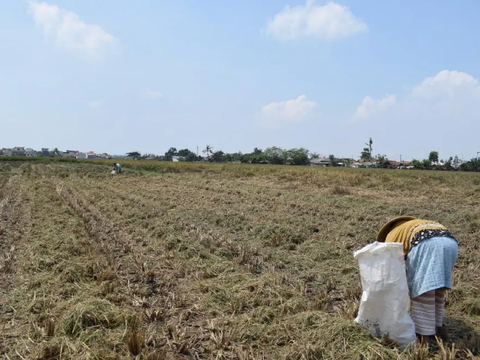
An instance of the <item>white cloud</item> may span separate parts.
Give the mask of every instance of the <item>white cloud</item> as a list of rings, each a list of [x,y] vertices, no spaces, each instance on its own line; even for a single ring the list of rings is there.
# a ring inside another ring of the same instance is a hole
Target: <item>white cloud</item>
[[[435,76],[426,78],[422,83],[412,89],[412,96],[419,98],[425,98],[429,99],[439,97],[446,97],[451,98],[459,93],[470,92],[479,92],[480,90],[478,80],[468,74],[463,72],[443,70],[436,75]]]
[[[103,103],[103,100],[95,100],[90,102],[89,101],[88,107],[91,109],[98,109],[98,108],[102,107]]]
[[[264,123],[296,123],[312,114],[317,105],[315,102],[307,99],[306,95],[300,95],[298,98],[280,102],[273,102],[264,106],[261,110],[261,118]]]
[[[398,101],[395,95],[387,95],[381,99],[373,99],[369,96],[365,97],[353,116],[357,120],[362,120],[384,116],[388,110],[388,117],[394,117],[398,119],[407,119],[423,122],[433,120],[438,122],[442,120],[449,121],[449,119],[467,119],[480,118],[480,90],[479,81],[469,74],[457,71],[443,70],[434,76],[425,78],[420,84],[416,86]]]
[[[340,5],[334,2],[330,2],[322,6],[315,5],[315,0],[307,0],[305,5],[292,7],[287,6],[280,12],[267,24],[267,34],[279,40],[289,40],[304,37],[311,37],[329,40],[334,40],[348,37],[360,33],[368,31],[367,25],[361,20],[355,17],[348,7]]]
[[[368,119],[368,121],[358,121],[352,130],[356,133],[362,133],[365,138],[372,137],[377,146],[376,153],[384,153],[398,159],[399,154],[409,158],[421,158],[428,157],[429,152],[433,150],[439,151],[442,158],[458,155],[462,158],[468,159],[476,155],[478,148],[478,135],[480,131],[480,90],[478,78],[465,72],[450,70],[444,70],[425,78],[413,86],[408,85],[407,90],[396,96],[394,101],[386,101],[377,100],[366,97],[353,117],[355,120]],[[382,111],[370,111],[380,109]]]
[[[46,38],[55,41],[57,46],[90,58],[98,58],[107,49],[118,43],[118,41],[115,37],[103,30],[101,26],[94,24],[87,24],[81,20],[77,14],[66,10],[61,9],[55,5],[52,5],[45,2],[39,2],[32,0],[28,0],[28,12],[32,15],[34,23],[43,30]]]
[[[379,114],[383,112],[387,109],[391,107],[396,104],[396,99],[395,95],[387,95],[380,99],[374,99],[369,96],[365,97],[361,104],[357,109],[354,115],[354,119],[363,120],[367,119],[372,116]]]
[[[148,89],[144,92],[143,97],[146,99],[156,99],[163,98],[163,96],[162,92],[156,90]]]

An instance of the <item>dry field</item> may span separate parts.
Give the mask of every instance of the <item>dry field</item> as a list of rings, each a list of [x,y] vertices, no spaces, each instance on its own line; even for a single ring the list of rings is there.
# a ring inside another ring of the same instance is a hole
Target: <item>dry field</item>
[[[110,176],[110,166],[100,164],[0,162],[0,353],[6,359],[127,359],[136,356],[140,359],[441,359],[474,357],[480,349],[480,174],[432,172],[301,168],[276,166],[160,164],[156,165],[126,164],[123,176]],[[351,253],[372,241],[384,221],[400,213],[438,220],[450,228],[459,239],[461,255],[455,274],[455,287],[448,295],[446,321],[455,345],[449,344],[430,351],[420,347],[404,354],[388,341],[375,339],[353,323],[361,294],[359,271]]]

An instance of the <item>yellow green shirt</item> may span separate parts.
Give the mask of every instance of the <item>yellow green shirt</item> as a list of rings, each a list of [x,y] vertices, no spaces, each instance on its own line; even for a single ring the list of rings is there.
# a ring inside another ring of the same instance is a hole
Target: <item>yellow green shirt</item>
[[[403,243],[404,254],[407,255],[411,248],[413,246],[424,238],[433,237],[428,235],[435,233],[432,231],[439,230],[448,231],[447,228],[437,222],[428,220],[414,219],[415,220],[404,221],[397,224],[386,236],[385,242],[392,243]]]

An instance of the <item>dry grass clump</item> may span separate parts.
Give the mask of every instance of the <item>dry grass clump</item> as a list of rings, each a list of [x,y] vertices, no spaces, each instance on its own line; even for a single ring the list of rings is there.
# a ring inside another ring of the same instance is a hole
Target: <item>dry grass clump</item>
[[[128,348],[130,352],[133,356],[136,356],[140,354],[142,350],[143,344],[143,338],[142,333],[138,330],[133,330],[128,334],[127,339]]]
[[[352,193],[350,189],[350,188],[342,186],[336,185],[332,188],[332,194],[337,195],[351,195]]]
[[[78,337],[83,332],[87,330],[104,328],[106,329],[118,327],[124,323],[126,317],[126,313],[108,301],[100,299],[94,299],[82,302],[76,305],[73,311],[64,318],[63,323],[63,329],[66,334],[73,337]]]
[[[105,163],[0,163],[0,290],[0,352],[11,358],[68,359],[117,359],[124,358],[153,359],[464,359],[480,355],[479,257],[480,194],[477,174],[351,169],[325,169],[270,166],[125,162],[125,175],[112,177]],[[434,344],[429,348],[417,346],[402,352],[388,338],[376,339],[353,323],[361,295],[360,277],[352,253],[375,239],[378,228],[389,218],[400,214],[406,214],[438,220],[448,226],[460,241],[460,257],[454,278],[455,287],[448,294],[446,321],[452,342]]]
[[[40,357],[41,360],[54,360],[61,359],[62,353],[62,348],[57,345],[49,345],[44,347],[42,355]]]
[[[54,319],[50,318],[47,318],[44,323],[45,335],[45,336],[50,338],[54,336],[55,334],[55,323]]]

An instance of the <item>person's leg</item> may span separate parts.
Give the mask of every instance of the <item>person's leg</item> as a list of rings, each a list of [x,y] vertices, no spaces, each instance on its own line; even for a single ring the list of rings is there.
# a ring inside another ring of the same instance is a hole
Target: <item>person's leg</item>
[[[430,291],[412,299],[411,315],[413,320],[415,324],[415,329],[416,333],[420,336],[422,341],[428,341],[430,336],[434,336],[436,333],[436,318],[435,295],[435,291]]]
[[[435,292],[435,309],[436,327],[440,327],[443,326],[443,320],[445,305],[445,296],[446,290],[444,289],[437,289]]]
[[[435,315],[436,321],[437,335],[444,341],[448,341],[448,335],[445,327],[443,321],[445,307],[446,293],[446,289],[442,288],[435,291]]]

